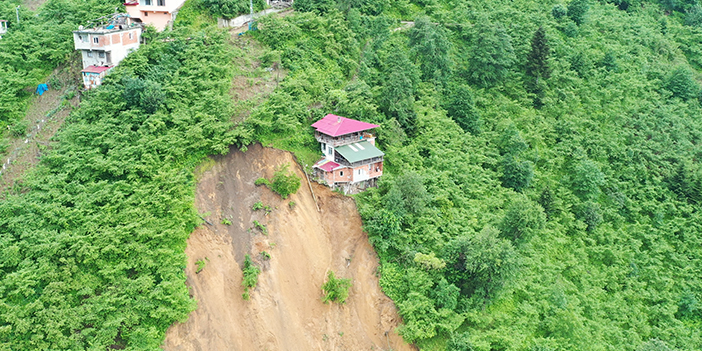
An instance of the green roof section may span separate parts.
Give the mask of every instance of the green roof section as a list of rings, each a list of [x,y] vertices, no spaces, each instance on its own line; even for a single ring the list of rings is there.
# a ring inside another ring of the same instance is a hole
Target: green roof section
[[[363,141],[355,143],[344,145],[334,149],[345,158],[348,162],[353,163],[367,159],[384,156],[384,153],[374,146],[374,145],[367,141]]]

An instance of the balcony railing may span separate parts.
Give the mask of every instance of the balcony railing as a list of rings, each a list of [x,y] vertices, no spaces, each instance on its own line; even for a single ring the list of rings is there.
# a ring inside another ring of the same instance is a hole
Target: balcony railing
[[[373,135],[368,133],[359,134],[351,134],[339,137],[331,137],[317,132],[315,136],[319,143],[325,143],[330,146],[335,147],[349,144],[360,141],[373,139],[374,137]]]

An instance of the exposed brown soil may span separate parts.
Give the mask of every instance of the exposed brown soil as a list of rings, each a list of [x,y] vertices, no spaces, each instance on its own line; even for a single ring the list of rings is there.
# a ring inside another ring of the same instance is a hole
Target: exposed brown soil
[[[187,282],[199,306],[185,323],[177,323],[169,329],[163,346],[165,350],[295,350],[415,350],[394,332],[400,321],[393,302],[380,290],[376,273],[378,259],[361,228],[361,220],[352,199],[332,192],[324,186],[312,184],[320,209],[320,213],[303,173],[289,152],[254,145],[246,153],[234,149],[228,155],[216,158],[202,172],[196,195],[196,207],[210,224],[203,224],[192,233],[187,246],[188,264],[186,268]],[[304,180],[300,190],[286,201],[266,188],[254,186],[254,181],[261,176],[271,178],[275,168],[287,164]],[[323,304],[321,288],[330,269],[339,276],[352,279],[353,284],[346,305]],[[246,253],[262,268],[257,287],[252,292],[250,301],[243,300],[242,273],[241,269]],[[259,200],[272,209],[267,215],[265,210],[252,211],[252,207]],[[267,227],[267,235],[254,228],[254,219]],[[196,273],[198,260],[205,260],[206,266],[200,273]],[[261,251],[268,251],[271,260],[263,260]],[[231,221],[231,225],[222,224],[224,218]],[[290,208],[289,201],[295,201],[295,208]]]
[[[35,11],[45,2],[47,1],[45,0],[24,0],[23,3],[23,5],[29,8],[30,10]]]

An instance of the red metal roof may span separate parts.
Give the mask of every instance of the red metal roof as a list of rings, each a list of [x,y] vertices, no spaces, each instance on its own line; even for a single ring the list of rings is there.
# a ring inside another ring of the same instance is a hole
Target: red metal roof
[[[329,114],[322,119],[311,125],[318,131],[324,134],[332,136],[338,136],[342,135],[366,130],[379,127],[379,125],[359,121],[335,115]]]
[[[93,66],[89,66],[80,72],[87,73],[94,73],[98,74],[108,70],[112,68],[114,66],[97,66],[91,65]]]
[[[330,172],[340,166],[340,164],[324,159],[323,159],[319,161],[312,167],[316,167],[321,169],[325,171],[326,172]]]

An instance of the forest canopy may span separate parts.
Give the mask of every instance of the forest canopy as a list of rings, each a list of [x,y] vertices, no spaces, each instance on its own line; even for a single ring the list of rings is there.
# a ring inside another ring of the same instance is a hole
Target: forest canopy
[[[395,303],[404,321],[399,334],[423,350],[697,350],[702,348],[702,169],[700,88],[702,13],[697,4],[665,1],[495,1],[422,0],[366,1],[298,0],[293,15],[261,17],[246,38],[265,44],[268,52],[259,60],[267,67],[279,64],[289,73],[274,91],[239,124],[232,123],[231,60],[247,53],[228,44],[229,34],[214,28],[176,28],[168,41],[155,40],[124,60],[102,87],[85,95],[80,109],[73,113],[39,166],[0,203],[0,349],[158,348],[168,326],[194,309],[183,275],[185,239],[198,221],[193,205],[193,167],[207,154],[227,153],[230,145],[244,147],[254,140],[296,152],[303,163],[310,165],[320,156],[310,125],[328,112],[378,124],[378,146],[386,153],[384,173],[379,186],[355,197],[368,235],[378,254],[380,286]],[[21,90],[29,83],[14,72],[27,63],[0,49],[0,74]],[[48,54],[48,62],[58,63],[65,56]],[[12,9],[0,2],[0,15]],[[216,5],[195,11],[217,12]],[[75,1],[49,1],[70,6]]]

